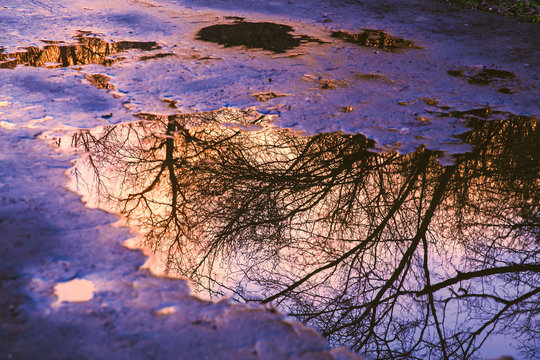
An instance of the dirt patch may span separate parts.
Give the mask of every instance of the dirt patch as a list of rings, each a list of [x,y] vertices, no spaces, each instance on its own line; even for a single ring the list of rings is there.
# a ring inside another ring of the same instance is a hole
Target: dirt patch
[[[372,47],[387,51],[393,51],[393,52],[404,49],[422,49],[422,47],[409,40],[390,35],[383,30],[363,29],[362,33],[350,33],[342,31],[332,32],[331,36],[338,39],[364,47]]]
[[[148,51],[161,48],[154,42],[137,42],[127,41],[113,42],[109,43],[95,37],[90,37],[80,36],[76,38],[80,44],[70,45],[59,45],[61,42],[49,41],[45,41],[50,44],[41,49],[33,46],[24,49],[25,51],[4,54],[0,52],[0,68],[7,68],[12,69],[19,65],[54,68],[59,67],[66,67],[74,65],[84,65],[93,63],[104,65],[109,65],[121,59],[111,59],[107,56],[133,49]]]
[[[299,46],[303,43],[311,42],[322,43],[321,40],[305,35],[294,35],[290,33],[295,29],[287,25],[265,22],[258,22],[256,23],[239,21],[233,24],[220,24],[202,28],[197,34],[196,39],[220,44],[226,47],[243,46],[250,48],[262,49],[271,51],[277,53],[281,53]]]

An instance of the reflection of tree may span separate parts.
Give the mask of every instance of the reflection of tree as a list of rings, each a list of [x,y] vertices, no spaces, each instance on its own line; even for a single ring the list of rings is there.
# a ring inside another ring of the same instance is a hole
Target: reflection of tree
[[[471,120],[472,131],[463,135],[463,140],[476,145],[474,152],[457,156],[454,166],[440,167],[435,153],[422,149],[411,155],[370,153],[370,142],[360,135],[323,134],[311,137],[296,137],[284,130],[249,132],[222,126],[217,122],[246,122],[250,114],[229,112],[164,117],[141,115],[147,121],[76,134],[77,145],[87,150],[102,198],[117,203],[126,220],[143,230],[148,246],[165,254],[166,271],[190,276],[196,285],[216,296],[231,292],[238,300],[271,302],[319,330],[334,343],[342,343],[378,358],[470,358],[489,335],[503,330],[522,340],[530,358],[536,356],[534,342],[540,335],[538,320],[539,306],[539,161],[537,120],[520,117],[490,121]],[[111,191],[108,184],[122,184]],[[190,123],[204,124],[190,128]]]
[[[152,50],[160,47],[154,42],[135,42],[125,41],[110,43],[94,37],[86,37],[81,35],[77,39],[80,44],[74,45],[56,44],[47,45],[43,49],[33,46],[27,48],[23,51],[14,53],[4,54],[0,51],[0,68],[13,68],[20,64],[38,67],[45,67],[50,63],[57,63],[64,67],[75,65],[84,65],[94,63],[105,65],[109,65],[117,61],[107,57],[130,49]]]

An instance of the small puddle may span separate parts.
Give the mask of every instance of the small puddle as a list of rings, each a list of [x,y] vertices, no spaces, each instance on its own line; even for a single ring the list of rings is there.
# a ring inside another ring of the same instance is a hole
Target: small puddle
[[[85,77],[91,84],[100,89],[114,90],[116,88],[111,84],[109,83],[110,79],[108,76],[101,74],[94,74],[90,75],[86,75]]]
[[[516,90],[512,88],[512,84],[516,82],[516,75],[513,73],[505,70],[501,70],[492,68],[489,68],[485,67],[467,67],[456,69],[451,69],[446,72],[451,76],[466,79],[470,84],[479,85],[492,85],[499,86],[498,92],[505,94],[512,94],[516,92]]]
[[[262,92],[258,93],[251,94],[259,101],[265,102],[278,97],[283,97],[290,96],[287,94],[283,94],[275,92]]]
[[[142,61],[146,61],[150,60],[159,59],[172,56],[176,56],[175,55],[174,53],[157,53],[159,54],[151,55],[146,55],[142,56],[137,60]]]
[[[360,33],[352,33],[341,31],[332,32],[331,36],[338,39],[364,47],[371,47],[387,51],[396,52],[403,49],[422,49],[422,47],[409,40],[390,35],[383,30],[365,29]]]
[[[23,51],[5,54],[0,52],[0,68],[12,69],[19,65],[53,68],[77,65],[95,64],[110,65],[120,60],[120,58],[110,59],[110,55],[117,54],[132,49],[147,51],[159,49],[161,47],[155,42],[135,42],[131,41],[107,42],[95,37],[87,37],[81,35],[77,37],[78,44],[68,45],[53,41],[42,41],[50,44],[45,46],[41,49],[33,46],[27,48]]]
[[[309,42],[322,43],[321,40],[305,35],[295,35],[291,34],[294,30],[291,26],[267,22],[252,22],[238,21],[232,24],[220,24],[202,28],[197,34],[196,39],[216,43],[226,47],[243,46],[248,48],[268,50],[277,53],[282,53],[300,46],[301,44]]]
[[[95,289],[94,284],[89,280],[77,278],[66,282],[57,283],[54,288],[55,295],[58,297],[58,302],[85,302],[91,300],[93,296]]]
[[[483,107],[464,111],[455,111],[441,112],[436,115],[442,117],[451,117],[463,119],[468,120],[499,120],[520,118],[527,119],[531,122],[532,118],[527,116],[522,116],[520,117],[514,114],[502,111],[495,110],[490,108]]]

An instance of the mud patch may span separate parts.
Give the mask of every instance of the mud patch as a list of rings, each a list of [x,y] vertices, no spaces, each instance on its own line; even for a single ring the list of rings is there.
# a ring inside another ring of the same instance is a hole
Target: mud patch
[[[404,49],[422,49],[422,47],[409,40],[390,35],[383,30],[363,29],[362,33],[351,33],[340,31],[332,32],[331,36],[340,40],[365,47],[372,47],[387,51],[395,52]]]
[[[53,68],[77,65],[95,64],[108,65],[120,60],[120,58],[112,59],[107,56],[133,49],[148,51],[161,48],[154,42],[140,42],[124,41],[109,43],[95,37],[90,37],[80,36],[76,38],[80,44],[72,45],[59,45],[52,41],[47,41],[49,44],[42,49],[32,46],[25,49],[25,51],[5,54],[0,53],[0,68],[5,68],[12,69],[19,65]]]
[[[295,29],[287,25],[265,22],[256,22],[258,23],[239,21],[233,24],[220,24],[202,28],[197,34],[196,39],[216,43],[226,47],[243,46],[250,48],[268,50],[277,53],[281,53],[299,46],[303,43],[311,42],[320,43],[324,43],[320,40],[306,35],[294,35],[290,33]]]
[[[490,68],[484,67],[474,67],[454,69],[448,70],[447,73],[451,76],[466,79],[470,84],[481,85],[491,85],[502,86],[498,91],[504,94],[512,94],[516,91],[510,87],[509,84],[516,81],[516,77],[514,73],[504,70]]]

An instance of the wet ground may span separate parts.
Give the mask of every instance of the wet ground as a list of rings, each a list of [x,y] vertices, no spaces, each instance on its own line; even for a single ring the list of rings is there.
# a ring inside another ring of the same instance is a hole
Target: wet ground
[[[342,1],[308,3],[244,1],[241,5],[218,1],[119,1],[112,4],[96,0],[64,2],[10,1],[0,6],[0,20],[8,30],[0,35],[0,169],[0,237],[4,255],[0,272],[1,307],[0,346],[6,358],[31,358],[39,352],[49,358],[192,358],[353,359],[355,354],[329,347],[343,345],[370,358],[495,358],[507,354],[523,360],[538,357],[539,252],[538,213],[540,176],[538,139],[540,47],[537,24],[522,24],[492,15],[451,11],[442,4],[417,0],[369,3]],[[124,247],[143,250],[150,258],[141,269],[145,257]],[[161,276],[190,280],[167,280],[152,276],[148,271]],[[294,319],[317,330],[323,338]]]

